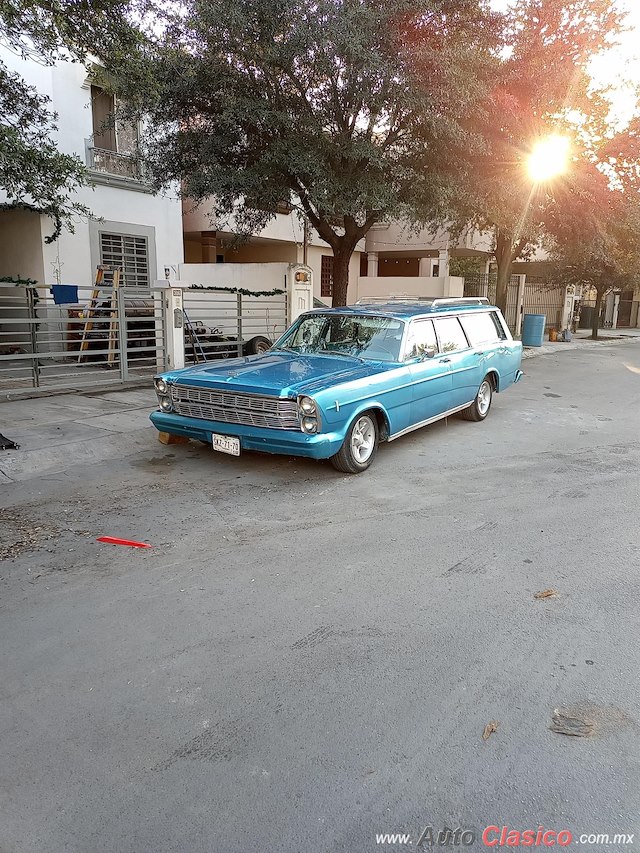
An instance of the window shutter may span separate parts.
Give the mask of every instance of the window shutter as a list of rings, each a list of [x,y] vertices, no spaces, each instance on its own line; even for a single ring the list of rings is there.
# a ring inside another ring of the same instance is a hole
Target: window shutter
[[[321,256],[321,297],[332,297],[333,273],[333,256]]]
[[[100,232],[100,247],[101,263],[107,266],[120,267],[122,271],[122,282],[124,286],[142,288],[146,289],[150,287],[149,269],[148,246],[146,237],[108,233]]]

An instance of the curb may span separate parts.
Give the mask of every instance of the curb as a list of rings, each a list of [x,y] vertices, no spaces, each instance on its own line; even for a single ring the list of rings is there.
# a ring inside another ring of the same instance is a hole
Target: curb
[[[640,336],[630,335],[611,338],[605,338],[595,341],[588,339],[575,339],[570,342],[559,342],[552,344],[546,343],[539,347],[523,347],[523,352],[522,356],[523,360],[541,355],[555,354],[566,351],[574,351],[582,349],[592,349],[604,346],[610,346],[628,343],[636,341],[640,343]]]

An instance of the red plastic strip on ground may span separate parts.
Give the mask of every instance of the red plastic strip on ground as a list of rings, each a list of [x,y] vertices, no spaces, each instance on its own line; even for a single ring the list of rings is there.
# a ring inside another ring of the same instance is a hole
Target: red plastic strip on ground
[[[133,547],[148,548],[152,547],[150,544],[108,536],[102,536],[97,538],[97,541],[109,544],[117,545],[121,545]]]

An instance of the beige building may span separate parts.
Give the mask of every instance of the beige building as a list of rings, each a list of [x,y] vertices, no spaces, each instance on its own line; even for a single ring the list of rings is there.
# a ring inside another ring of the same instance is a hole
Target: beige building
[[[241,245],[237,246],[232,224],[216,228],[212,223],[210,210],[204,203],[197,208],[187,199],[183,205],[184,250],[186,263],[302,263],[305,255],[303,225],[295,211],[286,209],[278,212],[262,231]],[[332,300],[332,283],[333,253],[329,245],[312,229],[308,229],[306,256],[306,262],[313,270],[314,296],[330,305]],[[357,293],[361,254],[364,250],[364,241],[360,242],[352,258],[349,273],[349,301]]]

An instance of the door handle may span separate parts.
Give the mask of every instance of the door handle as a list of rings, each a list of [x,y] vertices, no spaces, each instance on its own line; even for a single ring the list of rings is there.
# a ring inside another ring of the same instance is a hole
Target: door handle
[[[483,351],[480,351],[476,353],[478,356],[482,356],[486,353]]]
[[[450,358],[446,357],[440,359],[440,363],[448,363],[452,360]]]

